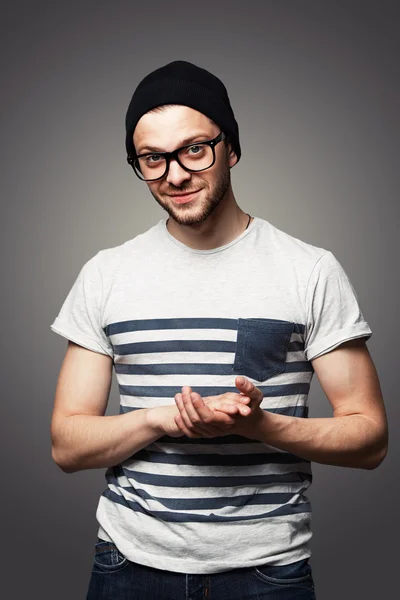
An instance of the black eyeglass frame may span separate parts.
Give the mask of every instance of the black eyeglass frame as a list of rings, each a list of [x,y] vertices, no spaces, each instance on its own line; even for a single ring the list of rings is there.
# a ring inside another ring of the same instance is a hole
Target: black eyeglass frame
[[[228,138],[222,130],[215,138],[211,140],[195,142],[181,147],[171,152],[150,152],[139,155],[127,155],[127,161],[133,169],[137,177],[143,181],[156,181],[165,177],[168,173],[171,159],[175,159],[181,167],[188,172],[198,172],[206,170],[210,168],[214,165],[216,159],[215,150],[215,146],[221,141]],[[190,169],[183,165],[179,159],[178,154],[183,150],[190,147],[199,145],[204,144],[210,146],[213,152],[213,160],[210,166],[203,169],[196,170]],[[159,155],[164,157],[166,161],[166,169],[163,175],[154,179],[145,179],[139,175],[140,168],[135,166],[135,161],[140,158],[153,155]]]

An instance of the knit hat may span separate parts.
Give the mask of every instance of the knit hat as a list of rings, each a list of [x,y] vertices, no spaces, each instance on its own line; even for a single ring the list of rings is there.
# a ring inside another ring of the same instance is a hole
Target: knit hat
[[[176,104],[189,106],[207,116],[217,124],[226,135],[231,143],[239,161],[241,154],[238,125],[235,119],[226,88],[220,79],[206,70],[186,61],[173,61],[147,75],[138,85],[133,95],[128,108],[125,121],[126,135],[126,148],[128,156],[136,154],[133,142],[133,133],[140,118],[150,110],[164,104]]]

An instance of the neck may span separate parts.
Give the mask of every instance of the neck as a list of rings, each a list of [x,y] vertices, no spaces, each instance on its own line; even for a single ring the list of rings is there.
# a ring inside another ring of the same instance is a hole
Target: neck
[[[252,218],[249,214],[241,210],[239,206],[235,202],[230,208],[220,211],[220,204],[217,208],[205,221],[191,225],[186,225],[179,223],[170,217],[167,222],[167,228],[170,234],[186,245],[194,249],[206,250],[220,247],[229,243],[241,235],[250,225]]]

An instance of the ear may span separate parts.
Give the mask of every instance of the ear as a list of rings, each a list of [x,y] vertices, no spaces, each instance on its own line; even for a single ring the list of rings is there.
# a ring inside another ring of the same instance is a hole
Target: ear
[[[230,169],[235,166],[237,162],[237,158],[236,153],[233,148],[232,143],[229,137],[227,136],[225,140],[226,156],[227,154],[229,166]]]
[[[232,144],[228,137],[227,142],[227,150],[229,166],[231,169],[238,161],[237,156],[233,148]]]

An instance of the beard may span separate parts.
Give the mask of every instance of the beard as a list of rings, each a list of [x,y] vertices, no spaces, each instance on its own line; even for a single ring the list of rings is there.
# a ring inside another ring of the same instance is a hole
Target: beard
[[[230,185],[231,181],[230,168],[226,161],[223,166],[216,182],[209,190],[206,195],[201,201],[195,200],[200,205],[192,212],[192,206],[188,205],[189,210],[186,211],[180,207],[177,211],[174,206],[168,203],[164,203],[160,197],[149,188],[151,193],[159,205],[167,212],[169,216],[179,224],[184,225],[195,225],[204,222],[215,210],[222,202]],[[188,191],[188,193],[193,190],[182,188],[174,188],[174,190],[168,190],[173,193]]]

